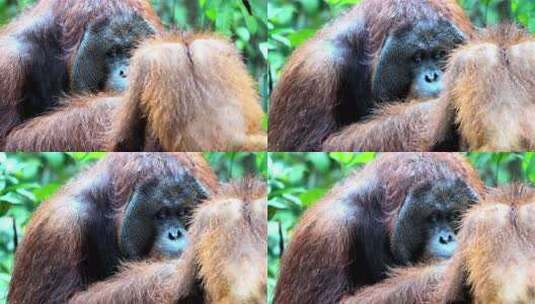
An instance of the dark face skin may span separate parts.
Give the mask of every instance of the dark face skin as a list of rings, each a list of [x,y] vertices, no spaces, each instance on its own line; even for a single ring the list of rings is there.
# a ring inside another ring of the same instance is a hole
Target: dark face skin
[[[128,85],[127,77],[128,75],[128,62],[129,58],[128,57],[129,51],[120,51],[118,55],[114,55],[114,53],[109,53],[106,58],[105,62],[108,70],[108,76],[104,88],[105,91],[120,92],[125,91]]]
[[[414,26],[408,25],[394,31],[388,35],[379,56],[379,60],[372,81],[372,91],[378,101],[393,101],[409,97],[423,100],[437,97],[443,88],[443,75],[448,54],[459,44],[464,41],[464,34],[448,21],[421,21]]]
[[[159,202],[160,207],[155,209],[156,213],[154,216],[155,238],[152,250],[163,256],[170,257],[176,257],[181,254],[188,244],[188,240],[186,228],[194,203],[185,201],[184,197],[180,198],[170,189],[171,191],[158,191],[151,199]]]
[[[434,259],[446,259],[452,256],[457,246],[457,232],[459,222],[463,213],[478,200],[477,194],[460,179],[455,179],[423,184],[411,190],[407,196],[399,213],[391,242],[393,253],[399,263],[404,264],[419,262]]]
[[[73,67],[71,85],[74,92],[95,92],[102,91],[121,92],[127,89],[127,82],[129,60],[135,47],[143,40],[149,37],[155,33],[154,29],[145,21],[139,16],[135,14],[127,14],[98,19],[89,25],[85,33],[76,56]]]
[[[456,237],[459,218],[458,212],[447,210],[432,213],[427,219],[428,223],[427,229],[428,233],[427,242],[425,245],[423,256],[424,259],[431,258],[447,259],[452,255],[457,247],[457,239]]]
[[[164,178],[160,179],[153,179],[143,183],[135,189],[126,207],[123,223],[120,229],[119,246],[122,253],[129,258],[140,258],[148,255],[166,257],[179,257],[188,244],[187,226],[192,210],[202,199],[206,198],[206,192],[194,178],[187,177],[177,180]]]

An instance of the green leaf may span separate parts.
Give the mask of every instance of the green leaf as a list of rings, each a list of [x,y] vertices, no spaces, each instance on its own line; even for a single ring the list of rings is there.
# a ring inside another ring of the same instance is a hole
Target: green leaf
[[[300,195],[300,199],[304,206],[307,207],[311,206],[313,202],[314,203],[318,200],[323,197],[328,190],[327,189],[319,188],[313,188],[307,191],[306,191]]]
[[[0,196],[0,202],[8,203],[12,205],[19,205],[23,203],[21,197],[14,192],[10,192]]]
[[[312,29],[304,29],[297,31],[289,35],[288,38],[292,47],[297,47],[309,39],[314,35],[316,31]]]
[[[244,41],[249,41],[251,37],[250,34],[250,33],[246,28],[242,27],[238,27],[236,30],[236,33],[239,38],[240,39]]]
[[[52,182],[52,183],[47,184],[37,189],[33,192],[37,200],[42,201],[43,201],[51,197],[61,186],[61,184]]]

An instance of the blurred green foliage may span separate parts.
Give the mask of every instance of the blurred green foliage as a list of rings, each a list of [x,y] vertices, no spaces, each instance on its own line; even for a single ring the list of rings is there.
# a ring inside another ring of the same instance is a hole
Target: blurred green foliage
[[[299,0],[295,1],[277,0],[268,0],[268,40],[270,77],[274,83],[278,80],[283,66],[291,52],[302,43],[314,35],[316,31],[343,11],[356,4],[362,0]],[[531,0],[458,0],[459,4],[463,7],[470,18],[477,26],[491,25],[506,20],[514,20],[529,28],[533,32],[535,32],[535,1]]]
[[[4,303],[13,262],[13,254],[15,246],[15,239],[21,240],[25,226],[33,213],[40,203],[50,197],[73,176],[85,167],[104,157],[106,153],[6,153],[0,152],[0,303]],[[256,175],[267,179],[267,153],[227,153],[212,152],[203,154],[218,176],[222,181],[234,180],[249,175]],[[15,237],[15,230],[19,234]]]
[[[285,247],[291,238],[292,230],[299,220],[304,211],[319,200],[338,181],[357,169],[376,158],[376,153],[337,153],[268,153],[269,174],[268,183],[269,190],[268,199],[268,303],[271,303],[279,267],[280,249]],[[535,153],[466,153],[469,160],[479,173],[486,185],[493,186],[514,181],[518,181],[531,183],[535,182]]]
[[[167,27],[201,31],[212,30],[231,38],[242,53],[249,70],[259,84],[259,90],[264,108],[267,107],[268,92],[266,63],[267,57],[267,0],[163,0],[151,0],[154,8]],[[37,0],[0,0],[0,25],[7,23],[21,12],[29,5],[33,4]]]

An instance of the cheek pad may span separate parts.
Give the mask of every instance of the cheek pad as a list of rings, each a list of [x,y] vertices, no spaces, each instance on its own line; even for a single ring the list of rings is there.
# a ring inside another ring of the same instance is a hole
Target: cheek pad
[[[379,62],[372,84],[372,92],[377,99],[381,101],[394,101],[406,97],[408,91],[412,81],[411,66],[405,62]],[[401,61],[406,61],[402,59]]]

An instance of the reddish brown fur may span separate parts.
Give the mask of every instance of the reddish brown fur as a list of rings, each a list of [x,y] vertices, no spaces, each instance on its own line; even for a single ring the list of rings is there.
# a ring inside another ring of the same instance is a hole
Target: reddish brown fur
[[[446,262],[441,263],[393,269],[390,277],[376,284],[360,289],[353,295],[346,297],[340,304],[427,304],[437,303],[435,298],[434,292],[438,285],[443,279],[446,266]]]
[[[261,127],[263,112],[259,104],[254,82],[249,75],[236,48],[225,38],[212,34],[203,33],[173,35],[149,41],[137,51],[131,61],[135,67],[129,81],[131,87],[125,97],[127,101],[115,122],[111,136],[112,150],[123,150],[132,146],[127,142],[136,136],[131,132],[139,122],[140,116],[146,117],[149,136],[156,138],[166,151],[181,151],[266,150],[267,139]]]
[[[106,136],[112,125],[113,114],[117,111],[122,101],[120,97],[112,97],[104,95],[97,96],[79,96],[64,101],[62,105],[56,110],[29,121],[16,128],[8,135],[4,149],[8,151],[102,151],[106,145]]]
[[[225,186],[215,197],[202,204],[196,212],[189,232],[192,243],[178,261],[131,263],[125,266],[121,272],[110,279],[92,286],[88,291],[79,294],[71,303],[158,303],[173,303],[185,301],[184,296],[189,294],[196,279],[201,279],[204,293],[203,303],[265,304],[267,215],[266,192],[264,183],[254,180],[248,180],[243,182]]]
[[[196,250],[197,262],[200,266],[199,275],[202,279],[208,303],[227,304],[239,303],[258,304],[266,304],[267,242],[267,213],[266,188],[263,182],[250,179],[238,184],[227,186],[223,193],[200,207],[196,214],[195,220],[197,225],[193,231],[197,237]]]
[[[89,273],[102,266],[101,261],[89,260],[92,247],[97,245],[96,240],[90,241],[89,233],[96,234],[101,246],[111,246],[107,249],[110,258],[117,255],[117,246],[112,246],[116,241],[113,235],[115,218],[109,216],[115,212],[122,212],[130,194],[137,183],[151,178],[179,174],[187,169],[211,193],[218,191],[219,185],[213,173],[201,155],[192,153],[164,154],[126,154],[116,153],[109,156],[78,176],[75,180],[66,185],[54,198],[40,205],[27,227],[25,237],[17,250],[14,267],[8,298],[9,302],[14,304],[53,303],[64,303],[76,293],[85,289],[88,284],[104,278],[90,277]],[[135,282],[145,277],[159,278],[168,275],[168,270],[157,266],[133,268],[142,271],[142,275],[135,277],[127,275],[115,282]],[[133,297],[140,294],[149,295],[147,302],[155,295],[150,287],[139,291],[138,286],[132,286],[124,290],[126,298],[131,292]],[[140,281],[150,286],[155,282]],[[91,233],[89,229],[100,229]],[[98,265],[88,265],[94,262]]]
[[[3,27],[0,32],[0,36],[8,36],[24,28],[38,25],[42,22],[48,22],[50,16],[58,23],[64,26],[62,37],[63,45],[70,50],[77,47],[84,33],[86,26],[93,20],[99,17],[112,16],[124,11],[132,11],[138,14],[158,30],[164,30],[161,22],[148,0],[59,0],[39,0],[37,4],[29,8],[20,16],[9,24]]]
[[[384,106],[374,111],[374,116],[364,122],[350,125],[339,132],[332,135],[323,143],[323,151],[330,151],[429,151],[445,138],[449,130],[449,124],[451,120],[448,115],[450,111],[448,103],[439,99],[424,102],[417,100],[406,103],[398,103]]]
[[[449,65],[446,77],[446,97],[452,105],[463,143],[463,149],[490,151],[506,151],[531,150],[535,148],[535,123],[531,114],[535,112],[533,101],[535,90],[535,39],[526,32],[513,25],[503,25],[499,27],[483,31],[473,41],[454,52]]]
[[[450,59],[445,76],[445,90],[439,99],[423,102],[402,103],[384,107],[366,122],[352,125],[328,138],[322,148],[328,151],[431,151],[453,132],[458,132],[459,149],[465,150],[504,151],[529,150],[535,148],[535,125],[531,116],[535,109],[532,101],[535,94],[535,57],[531,56],[535,51],[535,39],[526,32],[512,25],[503,25],[490,29],[481,31],[467,44],[454,51]]]
[[[458,297],[463,295],[463,287],[470,286],[473,303],[533,303],[535,299],[535,268],[533,264],[535,257],[534,249],[535,239],[535,189],[520,185],[513,185],[490,194],[482,203],[471,210],[463,221],[463,226],[459,236],[460,248],[454,256],[446,271],[444,285],[437,289],[438,294],[437,298],[446,303],[452,302]]]
[[[201,151],[266,150],[267,138],[261,127],[263,112],[259,104],[254,84],[236,49],[227,39],[211,34],[176,34],[149,40],[138,49],[131,60],[129,87],[126,93],[118,97],[89,96],[66,100],[63,108],[32,120],[13,131],[6,140],[5,150],[44,151],[85,151],[104,150],[127,151]]]
[[[512,185],[501,189],[493,190],[482,202],[471,209],[464,218],[459,236],[459,249],[449,261],[439,264],[395,270],[392,277],[378,284],[360,290],[353,297],[348,297],[344,303],[459,303],[459,302],[496,304],[501,303],[532,303],[535,299],[535,275],[533,245],[535,241],[535,229],[533,225],[535,210],[535,189],[520,185]]]
[[[89,22],[99,17],[110,16],[124,12],[135,12],[144,18],[157,30],[163,30],[159,20],[148,0],[40,0],[36,5],[30,8],[18,18],[0,30],[0,70],[2,74],[0,81],[0,91],[4,95],[0,105],[0,145],[4,142],[5,137],[12,128],[22,123],[24,119],[18,109],[23,101],[30,65],[37,58],[27,58],[34,55],[28,50],[36,47],[20,37],[30,32],[41,41],[52,44],[57,40],[58,46],[43,46],[42,52],[55,52],[62,55],[54,72],[62,75],[51,74],[47,76],[60,78],[69,73],[70,67],[74,58],[74,54]],[[58,96],[42,96],[43,100],[38,102],[45,104],[53,105],[61,92],[55,92]],[[63,84],[62,91],[69,92],[68,81]],[[51,58],[41,58],[37,60],[51,60]],[[41,79],[35,79],[32,81],[41,81]]]
[[[368,0],[361,3],[325,27],[313,38],[295,51],[286,66],[271,99],[269,137],[269,149],[273,151],[307,151],[320,150],[322,142],[330,135],[338,131],[343,127],[357,121],[347,122],[341,125],[337,121],[337,115],[349,117],[356,112],[357,103],[366,103],[370,97],[372,64],[387,34],[393,29],[397,28],[408,21],[426,20],[436,20],[441,17],[450,20],[462,31],[468,35],[472,33],[471,23],[457,3],[451,0]],[[338,100],[340,91],[350,83],[341,83],[342,67],[349,59],[361,65],[350,85],[355,86],[358,82],[359,88],[355,88],[355,96],[363,100]],[[355,54],[338,54],[336,44],[346,40],[354,43],[360,50],[354,50]],[[359,105],[364,108],[371,105]],[[344,55],[352,58],[343,58]]]
[[[168,261],[154,261],[134,262],[125,264],[117,274],[106,280],[92,285],[86,290],[75,295],[69,302],[72,304],[97,304],[120,303],[172,304],[177,303],[177,299],[181,300],[181,303],[199,303],[199,300],[190,300],[189,295],[194,286],[196,272],[191,254],[189,250],[184,252],[180,259]]]
[[[393,231],[398,212],[410,190],[424,182],[460,178],[477,193],[483,193],[484,187],[476,172],[463,157],[453,154],[431,153],[423,154],[411,153],[392,153],[383,155],[350,177],[336,185],[322,200],[307,211],[294,231],[292,239],[286,252],[281,261],[280,272],[275,295],[275,303],[280,304],[307,303],[335,303],[360,285],[372,284],[375,279],[365,278],[369,261],[357,260],[366,258],[364,245],[371,246],[378,263],[384,263],[388,258],[383,244],[376,244],[371,236],[376,236],[379,242],[388,241],[388,235]],[[377,210],[378,218],[369,223],[363,214],[367,211]],[[354,244],[358,238],[363,244]]]

